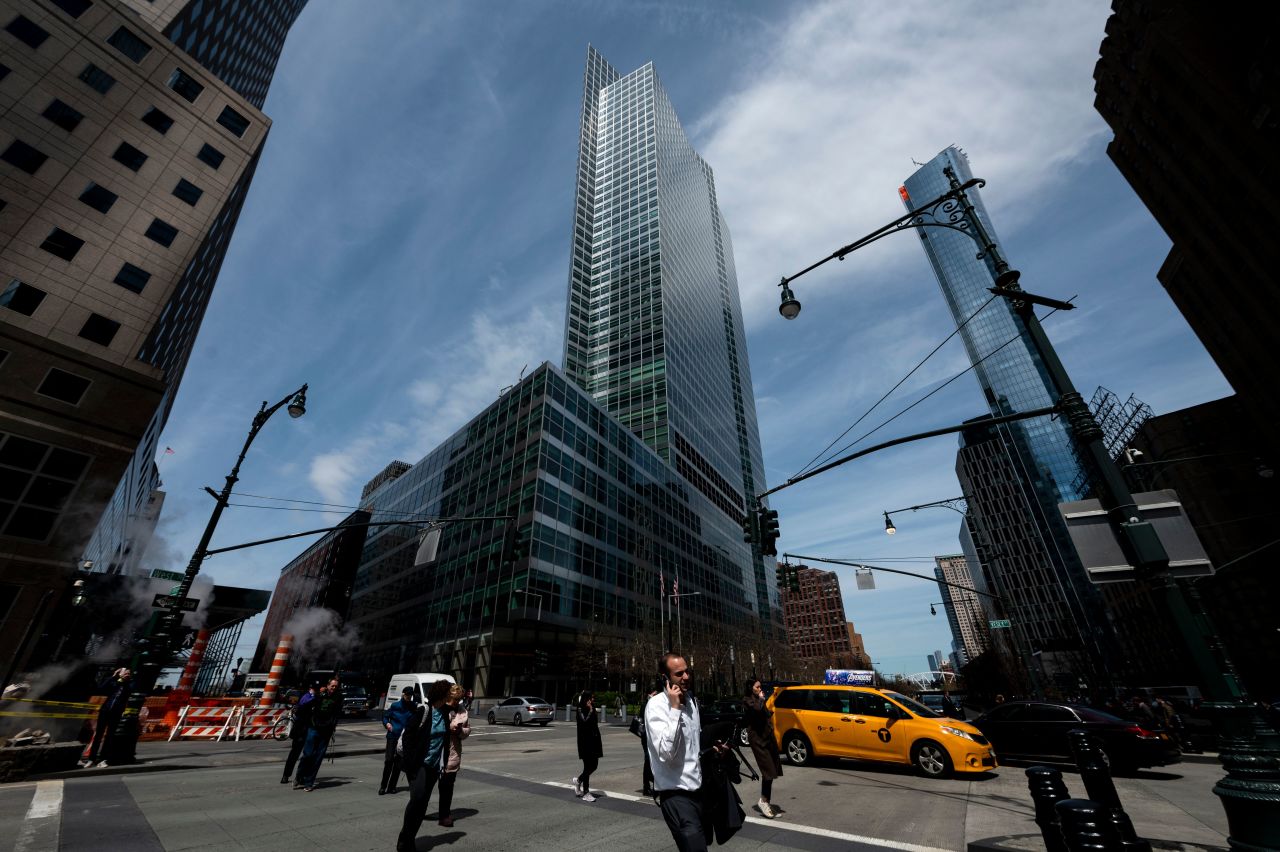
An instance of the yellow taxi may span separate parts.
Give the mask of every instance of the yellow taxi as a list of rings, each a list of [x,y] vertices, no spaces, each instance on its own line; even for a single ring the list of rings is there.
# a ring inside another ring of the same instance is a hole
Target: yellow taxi
[[[912,765],[926,777],[945,778],[955,771],[981,772],[997,768],[996,756],[989,742],[976,727],[962,721],[940,716],[921,703],[896,692],[866,687],[835,685],[805,685],[778,688],[768,698],[780,750],[792,764],[804,766],[817,757],[841,757]]]

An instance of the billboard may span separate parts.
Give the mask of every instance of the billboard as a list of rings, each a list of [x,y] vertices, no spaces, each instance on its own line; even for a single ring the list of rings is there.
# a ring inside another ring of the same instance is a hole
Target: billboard
[[[867,686],[874,685],[875,672],[870,670],[826,669],[824,679],[824,684]]]

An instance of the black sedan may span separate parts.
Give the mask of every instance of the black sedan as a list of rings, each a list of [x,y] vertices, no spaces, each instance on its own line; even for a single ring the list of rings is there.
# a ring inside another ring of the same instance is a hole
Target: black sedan
[[[741,745],[747,746],[746,730],[743,726],[744,716],[744,710],[741,700],[729,699],[713,701],[699,705],[699,713],[702,725],[704,730],[723,722],[731,723],[738,736]]]
[[[1113,773],[1121,774],[1142,767],[1161,766],[1178,762],[1182,758],[1178,747],[1165,732],[1148,730],[1132,722],[1092,708],[1071,704],[1035,701],[1016,701],[998,705],[972,722],[990,741],[1001,759],[1038,760],[1053,762],[1074,762],[1067,733],[1075,729],[1087,730],[1098,741]]]

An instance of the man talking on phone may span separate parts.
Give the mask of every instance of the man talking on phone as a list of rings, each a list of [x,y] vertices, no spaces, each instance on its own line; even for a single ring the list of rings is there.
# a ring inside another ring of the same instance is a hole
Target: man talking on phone
[[[680,852],[705,852],[708,847],[703,818],[704,812],[700,791],[703,779],[700,763],[700,714],[690,690],[691,676],[686,658],[678,652],[668,652],[659,661],[659,673],[664,681],[664,688],[648,700],[644,713],[647,744],[659,806]]]

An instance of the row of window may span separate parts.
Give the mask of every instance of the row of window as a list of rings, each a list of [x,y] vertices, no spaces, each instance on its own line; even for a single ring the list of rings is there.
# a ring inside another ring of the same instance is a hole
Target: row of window
[[[0,306],[27,316],[32,316],[46,297],[45,291],[14,278],[0,293]],[[92,312],[78,333],[80,337],[103,346],[109,346],[121,326],[118,322]]]
[[[140,63],[152,48],[146,41],[126,27],[121,26],[105,41],[135,63]],[[20,13],[5,26],[6,31],[31,48],[37,50],[48,38],[50,33]],[[175,68],[165,85],[189,102],[194,103],[203,91],[204,86],[182,70]],[[237,137],[243,137],[251,125],[251,120],[227,104],[215,121]],[[93,68],[95,79],[87,82],[104,94],[115,82],[111,76],[91,64],[81,76],[83,80],[88,70]],[[83,0],[63,0],[59,5],[73,17],[78,17],[91,3],[82,7]],[[160,111],[153,108],[152,112],[166,118]]]

